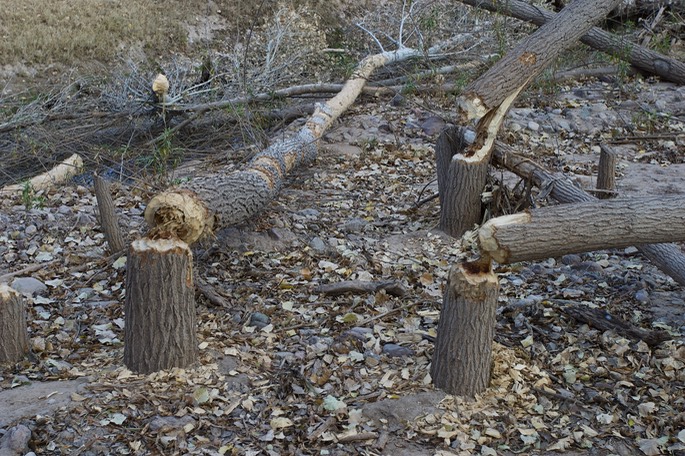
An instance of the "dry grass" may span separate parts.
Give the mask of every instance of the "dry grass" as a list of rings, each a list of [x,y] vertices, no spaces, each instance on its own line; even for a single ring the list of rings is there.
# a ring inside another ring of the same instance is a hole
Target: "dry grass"
[[[204,1],[190,2],[171,1],[162,3],[149,0],[57,0],[53,1],[35,0],[25,0],[18,2],[11,0],[0,0],[0,10],[4,12],[0,25],[0,60],[4,63],[45,64],[57,62],[68,64],[86,60],[96,60],[105,63],[119,55],[126,55],[132,46],[140,46],[144,51],[157,52],[162,50],[181,49],[186,46],[186,32],[183,26],[183,19],[188,11],[200,9]]]

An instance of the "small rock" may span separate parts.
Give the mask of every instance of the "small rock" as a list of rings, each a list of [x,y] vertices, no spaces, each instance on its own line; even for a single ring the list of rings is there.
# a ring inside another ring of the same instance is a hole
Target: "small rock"
[[[306,208],[297,212],[297,216],[298,215],[308,218],[316,218],[320,216],[320,211],[317,210],[312,208]]]
[[[149,429],[155,432],[166,432],[174,430],[183,428],[186,424],[195,424],[195,419],[188,415],[181,417],[168,416],[164,417],[159,416],[152,419],[149,424]]]
[[[509,130],[515,133],[521,130],[522,128],[522,126],[520,124],[516,123],[512,123],[509,128]]]
[[[531,121],[528,122],[527,126],[529,130],[533,131],[537,131],[540,129],[540,125],[536,122],[531,120]]]
[[[411,356],[415,353],[412,349],[395,344],[391,343],[383,345],[383,353],[384,353],[391,357],[404,357]]]
[[[445,121],[441,118],[437,116],[430,116],[425,120],[421,123],[421,127],[424,133],[430,136],[440,133],[444,129],[446,125]]]
[[[391,100],[391,105],[396,107],[403,106],[407,103],[405,97],[398,93]]]
[[[636,247],[632,246],[628,247],[624,250],[624,253],[630,255],[630,254],[634,254],[638,252],[638,250]]]
[[[322,239],[317,236],[316,236],[310,240],[309,245],[315,252],[322,253],[326,251],[326,245]]]
[[[574,265],[578,264],[582,261],[580,256],[575,254],[568,254],[570,255],[565,255],[561,258],[561,262],[564,264],[569,265]]]
[[[254,312],[250,318],[249,326],[254,326],[258,328],[263,328],[269,324],[270,320],[268,316],[262,313],[258,312]]]
[[[25,234],[28,236],[32,236],[37,233],[37,228],[35,225],[31,224],[32,225],[28,225],[25,229]]]
[[[27,452],[29,443],[31,436],[31,430],[26,426],[20,424],[9,429],[5,435],[0,440],[0,455],[5,456],[23,455]]]
[[[18,277],[12,282],[11,287],[18,292],[26,296],[30,297],[36,295],[38,295],[47,290],[47,286],[39,280],[32,277]]]
[[[353,232],[357,232],[362,231],[364,227],[369,223],[362,219],[358,218],[354,218],[347,221],[341,225],[339,227],[341,231],[350,233]]]
[[[649,295],[647,291],[643,289],[640,290],[635,293],[635,299],[641,303],[645,303],[649,301]]]

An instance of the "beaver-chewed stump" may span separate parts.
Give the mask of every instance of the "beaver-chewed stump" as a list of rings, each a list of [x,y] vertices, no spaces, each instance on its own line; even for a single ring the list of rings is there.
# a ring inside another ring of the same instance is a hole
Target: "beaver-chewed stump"
[[[28,353],[29,349],[27,330],[27,322],[25,304],[24,300],[20,294],[5,284],[0,284],[0,364],[10,364],[19,361]]]
[[[124,364],[133,371],[140,373],[149,373],[175,367],[187,367],[198,361],[198,348],[196,332],[196,314],[192,268],[192,254],[187,244],[177,239],[154,239],[144,238],[135,241],[130,245],[127,263],[125,312],[125,331]]]

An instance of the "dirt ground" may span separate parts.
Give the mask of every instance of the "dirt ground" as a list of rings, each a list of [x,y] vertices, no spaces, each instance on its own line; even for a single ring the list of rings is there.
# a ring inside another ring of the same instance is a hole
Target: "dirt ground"
[[[193,249],[196,279],[220,297],[212,301],[206,293],[197,293],[199,365],[141,376],[123,367],[125,260],[108,255],[90,182],[82,176],[49,191],[0,199],[0,277],[26,292],[31,354],[23,361],[0,368],[0,455],[134,454],[341,455],[685,454],[685,296],[681,287],[630,247],[497,267],[500,286],[492,381],[489,390],[472,400],[451,396],[432,387],[429,369],[446,278],[459,253],[457,243],[436,229],[439,216],[435,177],[434,144],[441,129],[453,121],[453,94],[418,92],[362,99],[325,134],[317,160],[290,175],[280,194],[259,216],[240,226],[225,227]],[[685,88],[651,79],[611,75],[605,78],[573,80],[550,88],[542,83],[523,94],[510,114],[500,137],[523,154],[589,189],[595,185],[599,144],[611,144],[619,155],[618,190],[621,196],[685,194]],[[239,170],[266,135],[277,138],[297,130],[303,119],[284,125],[243,128],[240,140],[216,134],[216,119],[174,137],[172,151],[183,151],[183,159],[160,180],[131,156],[127,173],[113,175],[115,206],[128,241],[140,237],[146,229],[142,214],[149,197],[166,184],[181,181],[225,163]],[[188,39],[203,42],[203,33],[229,33],[229,4],[199,2],[195,29],[188,27]],[[491,191],[533,205],[554,204],[513,175],[494,169]],[[391,281],[405,289],[399,297],[384,291],[327,297],[318,287],[346,280]],[[569,310],[593,311],[663,337],[651,345],[629,333],[599,330]],[[404,67],[378,77],[404,75],[415,70]],[[86,166],[102,169],[103,162],[91,155]],[[22,92],[31,79],[5,88]],[[360,5],[354,5],[340,18],[353,17]],[[203,134],[211,145],[196,142]],[[31,170],[25,159],[20,170]]]

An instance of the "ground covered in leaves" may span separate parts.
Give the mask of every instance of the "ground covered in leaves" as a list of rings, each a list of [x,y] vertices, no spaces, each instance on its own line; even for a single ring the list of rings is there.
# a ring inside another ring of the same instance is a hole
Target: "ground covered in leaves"
[[[108,257],[91,189],[74,184],[46,193],[43,208],[26,209],[19,198],[2,200],[0,263],[4,271],[29,270],[12,278],[32,277],[40,283],[14,284],[28,288],[31,358],[0,371],[0,399],[15,409],[30,401],[29,412],[0,416],[3,433],[19,422],[31,429],[30,448],[37,454],[548,454],[682,454],[685,449],[685,352],[682,290],[631,249],[591,253],[497,268],[501,289],[492,384],[487,392],[471,401],[434,390],[428,373],[446,276],[458,253],[458,243],[435,230],[439,210],[437,200],[416,204],[435,192],[433,148],[438,125],[449,117],[436,116],[443,100],[415,97],[408,108],[382,101],[355,108],[327,135],[317,162],[292,174],[278,199],[249,225],[223,229],[194,249],[197,276],[200,366],[137,376],[122,366],[125,258]],[[592,172],[593,144],[618,133],[596,132],[588,145],[576,126],[550,132],[529,122],[556,115],[553,111],[535,108],[530,99],[513,111],[505,135],[511,143],[534,145],[521,151],[530,154],[551,139],[557,148],[544,160],[579,177]],[[573,317],[566,308],[599,309],[638,328],[665,331],[668,336],[650,345],[628,334],[600,330]],[[145,231],[141,213],[149,196],[135,185],[115,185],[115,204],[131,240]],[[391,282],[384,290],[330,296],[321,286],[347,280]],[[575,109],[586,109],[593,123],[592,100],[583,99],[575,85],[554,96],[570,110],[562,115],[571,120]],[[648,160],[660,169],[679,166],[668,159],[672,139],[655,139]],[[622,154],[622,170],[646,165],[634,140]],[[584,90],[612,92],[612,83],[588,82]],[[656,190],[622,180],[627,192]],[[204,171],[202,162],[186,166],[188,175]],[[620,103],[608,103],[603,118],[620,109]],[[545,205],[545,200],[524,192],[524,198]],[[676,118],[668,128],[683,128]],[[233,157],[237,169],[243,157]]]
[[[494,371],[490,388],[475,400],[450,396],[432,387],[429,370],[446,277],[460,253],[458,242],[435,230],[438,220],[433,144],[442,128],[454,120],[454,94],[472,75],[431,77],[429,96],[413,77],[423,66],[384,69],[378,80],[403,75],[406,93],[363,98],[325,135],[317,161],[289,176],[279,196],[258,217],[241,226],[223,228],[194,248],[200,361],[195,367],[138,376],[122,366],[126,256],[109,255],[98,221],[95,198],[87,178],[48,191],[30,192],[0,199],[0,283],[6,281],[26,295],[31,353],[25,361],[0,368],[0,454],[78,455],[127,454],[344,455],[685,454],[685,299],[682,288],[642,258],[634,247],[497,267],[501,287],[494,352]],[[599,144],[611,144],[619,155],[620,195],[685,193],[685,88],[653,80],[627,77],[613,69],[600,79],[558,79],[552,71],[520,97],[499,137],[522,153],[588,188],[595,186]],[[91,166],[107,152],[81,132],[93,106],[120,114],[130,99],[101,89],[100,99],[59,134],[45,126],[94,93],[82,80],[35,103],[22,97],[18,106],[2,129],[2,161],[17,160],[23,173],[45,155],[91,152]],[[215,112],[215,124],[192,126],[174,138],[186,146],[183,163],[164,182],[178,182],[224,163],[239,169],[260,146],[242,147],[274,140],[300,127],[301,119],[284,128],[258,125],[260,118],[239,117],[236,138]],[[357,27],[339,28],[322,40],[308,15],[292,16],[276,8],[274,21],[256,25],[252,48],[272,50],[274,45],[259,29],[279,30],[278,24],[303,24],[291,37],[301,54],[304,41],[334,48],[333,57],[305,51],[309,60],[334,62],[333,74],[345,74],[359,59],[338,49],[349,45],[345,34],[353,30],[371,43],[359,55],[376,52],[375,43]],[[273,51],[271,64],[246,71],[241,66],[264,56],[249,53],[250,43],[225,41],[214,57],[234,72],[212,81],[228,92],[230,78],[250,80],[259,91],[304,81],[291,71],[294,53]],[[112,175],[116,209],[129,242],[146,232],[142,214],[147,201],[161,186],[153,170],[130,160],[137,173]],[[485,197],[488,214],[496,215],[552,202],[512,174],[494,169]],[[133,149],[144,150],[143,141],[125,143],[141,131],[96,131],[98,139],[123,138],[120,161],[128,160]],[[208,16],[194,32],[225,31],[225,5],[208,5]],[[474,38],[486,40],[509,24],[470,19]],[[326,288],[347,280],[370,285],[367,289],[333,296]],[[157,148],[153,159],[166,165],[178,150],[170,140]],[[449,21],[455,17],[425,8],[421,26]],[[360,23],[369,28],[385,21],[386,5]],[[601,330],[591,316],[625,323],[616,330]],[[145,96],[148,83],[129,78],[121,84]],[[25,176],[2,170],[2,183],[20,183]],[[494,56],[494,42],[475,53]],[[329,80],[312,70],[305,81]],[[22,121],[38,127],[15,134]]]

